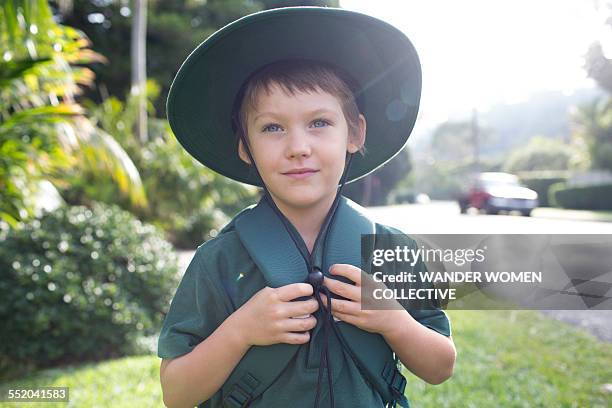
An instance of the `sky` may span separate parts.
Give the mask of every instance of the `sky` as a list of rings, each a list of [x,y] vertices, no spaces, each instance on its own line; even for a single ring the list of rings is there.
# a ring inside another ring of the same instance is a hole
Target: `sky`
[[[395,26],[407,35],[419,53],[423,72],[423,87],[419,121],[421,126],[431,126],[475,108],[482,112],[496,103],[517,103],[527,99],[530,93],[549,90],[558,90],[570,95],[577,89],[596,87],[594,81],[588,78],[584,69],[584,55],[592,42],[600,39],[612,59],[612,30],[603,23],[607,15],[601,0],[359,0],[340,0],[341,7],[374,16]]]

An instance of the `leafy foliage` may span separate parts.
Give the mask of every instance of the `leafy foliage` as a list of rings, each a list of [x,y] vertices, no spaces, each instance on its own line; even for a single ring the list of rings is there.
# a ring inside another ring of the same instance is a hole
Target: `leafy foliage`
[[[11,0],[3,2],[0,8],[0,39],[2,60],[0,64],[0,153],[0,219],[17,228],[20,221],[33,216],[33,208],[27,197],[35,191],[38,181],[44,177],[61,183],[64,171],[73,168],[95,168],[94,175],[107,174],[128,194],[135,205],[144,204],[144,195],[138,174],[129,158],[111,137],[92,125],[84,115],[82,107],[75,102],[75,96],[82,90],[81,85],[91,85],[94,75],[89,69],[78,65],[105,59],[90,49],[88,40],[79,31],[56,24],[53,20],[47,2],[39,0]]]
[[[228,218],[256,200],[256,189],[230,180],[203,166],[186,152],[173,135],[167,121],[151,118],[149,125],[150,140],[145,145],[140,144],[133,132],[137,111],[137,98],[130,96],[125,103],[112,96],[99,105],[88,103],[92,120],[107,132],[113,135],[133,160],[142,178],[149,204],[143,208],[135,207],[124,197],[120,195],[115,184],[109,180],[105,183],[93,183],[93,175],[82,171],[71,173],[70,180],[61,193],[70,204],[89,204],[93,201],[114,203],[163,229],[172,243],[183,248],[193,248],[215,234],[217,230]],[[160,89],[153,81],[148,81],[149,112],[154,109],[152,102]]]
[[[165,104],[172,79],[178,70],[180,64],[195,47],[215,31],[225,25],[245,15],[262,10],[280,6],[301,5],[338,6],[338,0],[281,1],[271,0],[254,1],[234,0],[149,0],[147,18],[147,75],[161,85],[160,97],[154,101],[157,114],[164,117]],[[87,97],[101,103],[105,97],[99,85],[103,84],[108,93],[122,100],[126,100],[129,93],[130,77],[125,73],[130,71],[130,42],[125,39],[130,38],[132,14],[130,2],[115,0],[104,1],[88,0],[74,0],[72,9],[61,14],[64,23],[82,30],[92,41],[96,51],[108,57],[112,64],[96,64],[92,68],[96,74],[98,89],[92,89],[87,93]]]
[[[144,147],[142,153],[142,172],[146,190],[151,198],[151,204],[147,213],[141,215],[144,219],[150,219],[169,233],[169,239],[177,246],[184,248],[193,248],[215,235],[217,231],[227,220],[227,216],[232,216],[245,206],[255,202],[257,189],[233,181],[222,176],[203,166],[185,151],[168,129],[166,134],[153,140]]]
[[[435,130],[432,136],[431,146],[438,160],[452,160],[456,161],[463,160],[468,157],[475,159],[476,142],[475,133],[478,137],[479,150],[482,150],[482,145],[491,142],[495,138],[493,130],[485,127],[478,127],[477,132],[472,121],[446,121],[438,126]]]
[[[514,150],[508,158],[503,167],[503,171],[513,173],[521,171],[552,170],[568,170],[571,166],[571,161],[574,150],[570,145],[548,138],[535,136],[527,145]]]
[[[474,162],[469,158],[465,160],[456,162],[451,161],[419,160],[415,166],[414,182],[414,188],[416,193],[420,192],[425,193],[433,199],[454,200],[468,187],[468,176],[474,173]],[[494,159],[480,160],[479,171],[500,171],[501,163]]]
[[[598,98],[591,102],[578,107],[574,112],[573,119],[576,125],[576,130],[574,137],[577,143],[585,147],[589,154],[592,169],[603,169],[612,171],[612,98],[606,98]]]
[[[155,102],[156,111],[163,117],[165,110],[165,103],[171,82],[181,63],[187,56],[189,52],[218,28],[246,14],[260,10],[261,6],[255,2],[246,2],[242,0],[214,0],[202,1],[180,0],[149,0],[147,16],[147,55],[146,68],[148,77],[162,85],[160,96]],[[130,75],[125,74],[130,72],[130,46],[131,28],[133,15],[130,3],[116,0],[102,2],[91,0],[75,0],[71,10],[62,14],[63,23],[80,29],[92,40],[96,50],[108,57],[112,64],[95,64],[92,68],[96,75],[98,89],[92,88],[85,96],[97,102],[101,102],[106,98],[105,91],[121,100],[127,100],[131,84]]]
[[[392,196],[392,192],[402,180],[406,179],[412,169],[412,165],[408,149],[403,149],[392,159],[382,167],[365,177],[352,183],[346,185],[343,190],[343,194],[360,204],[365,206],[372,205],[387,205]]]
[[[518,173],[522,184],[538,193],[538,207],[547,207],[551,205],[548,199],[550,187],[557,183],[566,182],[570,172],[556,171],[558,172],[548,171],[540,172],[535,171],[531,172],[522,172]]]
[[[73,361],[94,360],[142,352],[138,346],[138,339],[143,336],[152,336],[162,323],[165,311],[178,282],[177,259],[172,247],[154,226],[142,223],[130,214],[115,207],[95,203],[91,209],[82,206],[64,207],[25,224],[22,229],[11,231],[0,244],[0,269],[3,273],[0,279],[0,317],[3,323],[3,340],[0,344],[0,368],[19,367],[29,368]]]
[[[549,201],[553,206],[571,209],[600,210],[612,210],[612,184],[606,184],[582,186],[569,186],[563,182],[552,184],[549,189]]]
[[[585,68],[590,78],[594,79],[601,88],[606,90],[610,94],[612,94],[612,61],[610,58],[609,51],[605,52],[601,40],[597,40],[592,42],[585,54]],[[598,2],[597,6],[603,13],[606,9],[609,17],[606,21],[609,30],[612,28],[612,2],[609,0],[603,0]]]

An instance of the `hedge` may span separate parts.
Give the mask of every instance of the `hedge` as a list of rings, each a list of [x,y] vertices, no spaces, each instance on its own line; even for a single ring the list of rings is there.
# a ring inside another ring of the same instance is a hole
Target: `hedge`
[[[552,185],[549,190],[549,194],[548,198],[552,205],[563,208],[572,209],[599,210],[612,210],[612,184],[607,184],[584,186],[568,186],[565,182],[561,182]]]
[[[569,173],[566,171],[528,171],[517,173],[522,184],[538,193],[539,207],[547,207],[551,206],[548,197],[548,192],[551,185],[561,182],[567,181]]]
[[[0,316],[3,326],[0,347],[0,372],[17,369],[23,371],[73,362],[92,361],[145,352],[142,348],[143,339],[153,338],[160,327],[170,300],[178,282],[177,257],[171,244],[165,240],[161,231],[151,225],[142,223],[131,214],[116,207],[94,203],[91,209],[83,206],[63,207],[32,221],[19,230],[11,230],[5,238],[0,240]]]

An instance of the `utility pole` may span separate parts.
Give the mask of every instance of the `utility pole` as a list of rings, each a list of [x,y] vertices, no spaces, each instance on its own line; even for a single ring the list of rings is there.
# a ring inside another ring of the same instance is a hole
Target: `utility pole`
[[[146,90],[146,49],[147,15],[147,0],[133,0],[133,13],[131,39],[131,94],[137,95],[138,101],[138,115],[136,123],[136,129],[139,140],[143,145],[148,139],[147,131]]]
[[[474,151],[474,160],[473,167],[475,172],[480,172],[479,136],[479,130],[477,112],[476,108],[473,108],[472,113],[472,139]]]

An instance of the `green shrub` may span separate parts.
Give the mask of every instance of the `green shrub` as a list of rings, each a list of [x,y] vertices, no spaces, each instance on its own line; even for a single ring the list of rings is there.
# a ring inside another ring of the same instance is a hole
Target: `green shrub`
[[[536,136],[530,140],[528,144],[517,148],[511,152],[503,167],[503,172],[515,173],[520,171],[553,170],[568,170],[572,158],[573,148],[561,141],[541,136]]]
[[[174,221],[171,228],[168,228],[167,237],[177,248],[193,248],[215,236],[217,231],[218,227],[227,223],[227,218],[223,212],[214,208],[196,210],[185,214],[175,214]]]
[[[549,188],[549,199],[552,204],[557,207],[572,209],[603,210],[612,210],[612,184],[607,184],[587,186],[578,186],[572,187],[563,182],[554,184]]]
[[[257,201],[257,188],[230,180],[205,167],[187,153],[174,136],[167,121],[150,117],[148,121],[148,142],[141,144],[133,131],[137,115],[137,100],[131,97],[125,102],[110,96],[100,104],[86,103],[92,118],[123,147],[137,168],[146,194],[147,206],[135,206],[119,192],[116,184],[82,172],[75,172],[68,183],[60,188],[62,197],[69,203],[75,205],[89,205],[93,201],[115,204],[164,230],[167,237],[176,247],[194,249],[243,208]],[[158,96],[159,86],[150,79],[147,83],[147,95],[149,99],[149,114],[153,113],[152,101]]]
[[[141,217],[150,220],[166,232],[169,240],[176,246],[182,248],[195,248],[210,236],[211,231],[222,227],[230,217],[246,206],[256,202],[256,188],[239,183],[220,175],[205,167],[188,154],[172,134],[168,133],[149,142],[142,150],[141,174],[150,203],[149,211]]]
[[[612,170],[612,140],[607,142],[595,143],[591,146],[591,158],[593,163],[593,167],[597,169],[603,169]]]
[[[213,230],[219,229],[235,214],[248,205],[256,202],[257,189],[226,178],[205,167],[189,155],[170,132],[169,128],[164,128],[164,132],[150,135],[155,137],[140,148],[138,154],[132,153],[142,179],[149,206],[145,209],[132,206],[125,198],[118,194],[114,185],[110,183],[92,183],[91,178],[84,174],[79,174],[61,194],[71,204],[89,204],[92,200],[115,204],[135,214],[139,218],[155,225],[164,231],[168,240],[178,247],[194,249],[208,238]]]
[[[41,217],[25,225],[23,229],[10,231],[0,246],[0,298],[0,318],[3,322],[2,339],[0,343],[0,372],[18,367],[21,371],[71,362],[102,359],[146,352],[142,349],[143,339],[154,336],[161,325],[169,302],[178,283],[177,257],[172,247],[154,226],[142,223],[132,215],[118,208],[96,203],[91,207],[63,207],[51,213],[45,212]]]
[[[527,172],[525,173],[520,173],[519,176],[522,183],[527,187],[537,192],[540,207],[547,207],[551,205],[548,199],[548,193],[551,185],[567,181],[567,175],[561,174],[566,172],[553,172],[549,173],[543,172]]]
[[[416,194],[421,193],[426,193],[431,199],[438,200],[456,200],[469,185],[468,181],[470,176],[477,172],[484,172],[499,171],[500,165],[499,160],[494,158],[480,160],[478,167],[470,158],[460,162],[451,162],[431,159],[431,160],[417,162],[414,168],[414,191]]]

